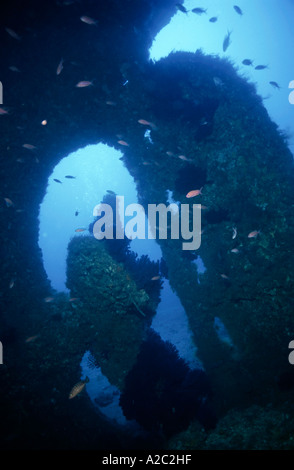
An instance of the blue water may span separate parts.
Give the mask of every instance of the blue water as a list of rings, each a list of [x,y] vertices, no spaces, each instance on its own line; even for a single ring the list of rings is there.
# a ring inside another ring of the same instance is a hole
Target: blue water
[[[192,12],[187,14],[179,12],[172,18],[170,22],[156,37],[150,50],[150,59],[156,61],[174,51],[181,51],[194,52],[199,48],[205,53],[227,58],[239,67],[239,73],[257,85],[258,94],[264,98],[264,104],[273,120],[284,130],[290,134],[290,148],[294,153],[294,107],[289,104],[289,84],[294,79],[293,60],[292,61],[294,3],[290,0],[279,2],[275,0],[241,0],[237,3],[243,11],[243,16],[238,15],[233,8],[234,2],[215,0],[204,0],[203,5],[208,12],[200,16]],[[231,44],[224,53],[222,47],[224,38],[228,31],[232,31],[231,38]],[[189,10],[195,7],[195,0],[186,0],[183,5]],[[241,64],[244,59],[253,59],[253,66],[248,66]],[[275,81],[281,86],[280,90],[274,89],[268,82]],[[262,70],[255,70],[256,65],[268,65],[268,69]],[[209,22],[209,17],[219,17],[216,23]]]

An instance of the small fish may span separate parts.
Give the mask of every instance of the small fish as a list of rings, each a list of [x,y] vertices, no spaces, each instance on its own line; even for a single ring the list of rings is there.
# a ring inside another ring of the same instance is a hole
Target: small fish
[[[253,231],[248,234],[248,238],[256,238],[260,233],[260,231],[255,231],[257,230]]]
[[[76,179],[76,177],[71,175],[66,175],[65,178],[72,179]]]
[[[85,387],[86,383],[90,382],[89,381],[89,378],[86,376],[85,380],[82,380],[75,384],[71,391],[70,390],[69,399],[75,398],[74,397],[76,396],[82,392],[82,391]]]
[[[62,58],[58,66],[56,71],[56,75],[59,75],[63,69],[63,60]]]
[[[79,298],[74,297],[70,297],[72,298],[69,298],[69,302],[74,302],[79,300]]]
[[[9,114],[7,110],[4,108],[0,107],[0,115],[4,115]]]
[[[199,7],[197,7],[191,10],[191,11],[196,14],[200,15],[207,12],[207,9],[206,9]]]
[[[116,102],[112,101],[108,101],[110,100],[106,101],[106,104],[110,106],[115,106],[118,104]]]
[[[152,276],[151,281],[155,281],[160,279],[160,276],[158,275],[153,277]]]
[[[29,343],[35,341],[39,336],[39,334],[35,335],[29,337],[25,339],[25,343]]]
[[[15,281],[16,280],[12,279],[11,280],[9,284],[9,287],[10,289],[14,287]]]
[[[35,150],[37,147],[31,144],[24,144],[21,146],[29,150]]]
[[[91,86],[93,86],[93,82],[91,81],[81,81],[77,83],[76,86],[76,87],[81,88]]]
[[[269,67],[266,65],[257,65],[255,68],[255,70],[263,70]]]
[[[188,158],[184,155],[180,155],[177,157],[183,161],[192,161],[192,160]]]
[[[212,17],[208,20],[212,23],[215,23],[218,19],[218,17]]]
[[[7,207],[11,207],[15,205],[14,204],[12,200],[6,197],[4,197],[5,202]]]
[[[223,51],[225,52],[231,43],[231,41],[230,37],[232,32],[228,31],[228,32],[224,39],[223,44]]]
[[[225,274],[220,274],[220,275],[223,279],[227,280],[230,278]]]
[[[181,4],[178,3],[175,5],[178,10],[182,12],[187,14],[188,12],[188,10]]]
[[[243,13],[240,7],[236,5],[233,6],[233,7],[238,14],[242,16],[243,14]]]
[[[242,64],[249,66],[250,64],[252,66],[253,65],[253,61],[249,59],[244,59],[242,62]]]
[[[235,239],[237,236],[237,231],[236,227],[233,227],[233,232],[232,239]]]
[[[195,197],[199,195],[202,195],[202,188],[196,190],[192,190],[190,191],[186,194],[186,198],[190,198]]]
[[[97,25],[98,21],[90,17],[86,16],[82,16],[81,15],[80,20],[83,22],[89,25]]]
[[[50,303],[54,301],[54,297],[50,296],[46,297],[44,299],[45,304],[46,303]]]
[[[281,89],[281,88],[278,83],[274,81],[270,81],[269,83],[274,87],[272,88],[280,89]]]
[[[116,193],[114,191],[110,190],[106,190],[107,193],[112,195],[116,195]]]
[[[223,87],[224,83],[219,77],[213,77],[214,84],[218,87],[221,87],[219,88]]]
[[[75,232],[80,233],[78,232],[82,232],[86,230],[86,228],[79,228],[75,229]]]
[[[11,71],[20,73],[20,70],[15,66],[9,66],[9,70],[11,70]]]
[[[55,179],[54,177],[53,181],[58,182],[56,183],[62,184],[62,183],[59,179]]]
[[[203,116],[200,121],[200,126],[205,126],[209,124],[207,120],[206,120]]]
[[[46,126],[47,124],[47,120],[43,120],[41,123],[41,125]]]
[[[122,140],[119,140],[118,143],[123,146],[129,146],[129,145],[126,141]]]
[[[149,121],[143,119],[139,119],[138,122],[139,123],[142,125],[144,125],[152,127],[154,129],[156,129],[157,128],[155,124]]]
[[[76,211],[75,214],[75,216],[78,216],[79,215],[79,211]]]
[[[21,40],[21,38],[15,31],[10,28],[5,28],[5,31],[13,38],[17,40]]]
[[[235,248],[230,251],[233,253],[238,254],[239,252],[240,251],[236,248]]]
[[[165,153],[169,156],[175,156],[175,154],[173,152],[169,151],[168,151]]]

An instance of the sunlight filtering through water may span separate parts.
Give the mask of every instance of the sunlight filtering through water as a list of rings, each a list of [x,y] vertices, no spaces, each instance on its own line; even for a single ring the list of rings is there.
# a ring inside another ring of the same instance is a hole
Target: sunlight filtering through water
[[[83,228],[88,229],[89,224],[93,221],[93,208],[99,204],[108,190],[124,196],[126,205],[137,201],[137,194],[134,181],[120,159],[123,154],[119,151],[102,144],[86,146],[61,160],[54,170],[49,179],[47,191],[40,209],[39,220],[40,224],[39,237],[39,245],[43,253],[44,266],[53,287],[59,291],[65,290],[65,282],[67,247],[68,243],[73,236],[83,236],[87,231],[78,234],[74,233],[77,228]],[[71,175],[75,178],[65,178]]]
[[[264,100],[264,104],[273,120],[289,135],[290,150],[294,153],[294,135],[293,112],[288,100],[290,82],[293,78],[293,68],[287,55],[281,61],[281,54],[286,54],[292,43],[292,34],[293,2],[284,1],[282,6],[274,0],[261,1],[247,0],[240,0],[238,4],[244,13],[242,16],[237,14],[231,2],[221,2],[217,0],[205,0],[206,13],[199,15],[189,11],[195,7],[195,0],[186,0],[183,5],[188,10],[188,14],[178,11],[172,18],[168,25],[161,30],[154,40],[149,52],[151,60],[157,61],[175,51],[195,52],[199,48],[206,54],[218,55],[227,58],[238,67],[240,75],[245,77],[250,81],[256,84],[258,93]],[[232,32],[231,37],[231,43],[227,50],[223,52],[223,40],[228,31]],[[270,84],[270,80],[280,83],[281,89],[276,91]],[[247,66],[242,63],[245,58],[253,61],[253,66]],[[266,70],[255,70],[255,66],[261,64],[267,65]],[[273,40],[273,33],[279,31],[278,39]],[[213,17],[217,17],[216,23],[208,20]]]

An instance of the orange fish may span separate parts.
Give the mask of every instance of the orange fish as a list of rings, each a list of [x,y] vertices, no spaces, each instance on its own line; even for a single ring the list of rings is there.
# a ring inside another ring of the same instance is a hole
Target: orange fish
[[[10,199],[5,197],[4,199],[7,207],[10,207],[14,205],[13,201]]]
[[[23,144],[22,146],[27,149],[32,150],[36,149],[37,147],[31,144]]]
[[[6,32],[13,38],[18,40],[22,39],[21,38],[15,31],[10,28],[5,28]]]
[[[76,231],[74,232],[79,232],[77,233],[85,231],[87,229],[83,228],[78,228],[74,230]]]
[[[86,16],[82,16],[81,15],[80,20],[83,22],[89,25],[97,25],[97,23],[98,21],[90,17]]]
[[[63,68],[63,60],[62,58],[57,68],[56,73],[58,75],[60,74]]]
[[[248,238],[256,238],[260,233],[260,231],[255,231],[257,230],[253,231],[248,234]]]
[[[80,88],[87,87],[93,85],[93,82],[91,81],[81,81],[77,83],[76,86],[76,87]]]
[[[49,297],[45,297],[44,300],[45,303],[52,303],[50,302],[54,301],[54,297],[48,296]]]
[[[75,384],[71,391],[69,395],[69,399],[71,399],[75,397],[76,396],[81,393],[84,388],[86,384],[87,383],[89,382],[89,378],[86,376],[85,380],[82,380]]]
[[[186,198],[190,198],[195,197],[199,195],[202,195],[202,186],[200,189],[194,190],[191,191],[186,194]]]
[[[156,129],[157,128],[155,124],[149,121],[143,119],[139,119],[138,122],[139,123],[143,125],[149,126],[153,128],[154,129]]]
[[[125,146],[129,146],[129,145],[126,141],[122,140],[120,140],[117,142],[121,145]]]

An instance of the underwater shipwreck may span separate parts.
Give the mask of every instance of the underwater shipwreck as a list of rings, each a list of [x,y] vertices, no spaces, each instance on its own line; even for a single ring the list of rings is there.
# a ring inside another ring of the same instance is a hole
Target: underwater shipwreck
[[[67,5],[63,2],[41,4],[32,0],[21,6],[16,19],[12,1],[1,23],[14,25],[22,40],[13,39],[3,30],[1,57],[5,115],[0,115],[1,137],[1,239],[0,340],[3,346],[3,362],[0,366],[1,396],[1,428],[0,448],[5,449],[274,449],[293,449],[294,387],[294,370],[288,359],[290,341],[294,339],[293,297],[294,177],[293,157],[288,147],[287,138],[270,118],[254,85],[242,78],[230,60],[204,54],[199,50],[194,53],[176,52],[155,63],[148,61],[148,51],[156,34],[177,11],[173,0],[84,1]],[[166,276],[185,309],[203,371],[191,372],[172,348],[163,344],[149,328],[160,298],[160,271],[157,264],[131,257],[125,239],[118,245],[97,240],[92,236],[74,238],[69,245],[67,264],[67,283],[73,303],[58,293],[54,302],[43,301],[53,295],[44,267],[38,241],[38,211],[45,193],[49,175],[62,158],[77,149],[98,142],[123,150],[123,163],[135,180],[140,204],[147,209],[148,203],[168,205],[167,190],[180,204],[186,204],[188,190],[201,187],[201,247],[195,251],[183,251],[181,239],[156,239],[162,251]],[[127,418],[143,426],[140,432],[114,424],[96,411],[86,391],[69,401],[69,391],[81,378],[81,359],[89,349],[103,373],[121,393],[121,404]],[[216,316],[225,325],[231,340],[222,342],[215,327]],[[86,25],[79,18],[87,11],[97,20],[98,25]],[[193,261],[200,256],[207,270],[200,273]],[[61,56],[65,58],[62,73],[55,73]],[[8,68],[15,62],[22,72],[13,74]],[[90,86],[76,87],[80,80],[94,81]],[[152,145],[144,137],[146,128],[151,130]],[[148,120],[150,126],[139,124],[139,120]],[[139,375],[142,370],[146,371],[145,380]]]

